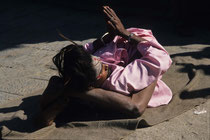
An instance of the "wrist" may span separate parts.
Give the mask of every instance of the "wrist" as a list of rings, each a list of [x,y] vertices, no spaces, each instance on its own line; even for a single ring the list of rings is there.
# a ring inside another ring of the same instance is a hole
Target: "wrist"
[[[126,39],[128,39],[128,38],[131,33],[125,29],[121,34],[120,36]]]

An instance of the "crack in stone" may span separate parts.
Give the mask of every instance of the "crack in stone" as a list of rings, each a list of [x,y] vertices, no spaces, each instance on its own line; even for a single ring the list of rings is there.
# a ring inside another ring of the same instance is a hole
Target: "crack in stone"
[[[19,96],[24,96],[22,95],[17,93],[13,93],[1,90],[0,91],[1,92],[6,93]]]
[[[49,79],[38,78],[34,77],[27,77],[30,79],[38,80],[45,81],[49,81]]]

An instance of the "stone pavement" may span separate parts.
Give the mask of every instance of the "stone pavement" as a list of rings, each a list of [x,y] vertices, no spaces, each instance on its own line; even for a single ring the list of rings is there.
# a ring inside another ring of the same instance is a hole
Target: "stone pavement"
[[[52,62],[52,57],[62,48],[71,43],[68,41],[54,41],[56,42],[48,43],[25,44],[18,45],[18,48],[7,49],[0,52],[0,80],[1,84],[0,85],[0,104],[6,103],[9,100],[15,99],[22,96],[29,94],[38,90],[46,87],[49,79],[53,75],[57,75],[56,69]],[[92,41],[90,39],[85,42]],[[78,40],[77,43],[81,43]]]
[[[50,48],[51,46],[46,47],[46,43],[42,43],[34,45],[27,44],[29,45],[22,45],[17,48],[12,49],[4,50],[0,52],[0,69],[1,73],[0,78],[1,83],[0,86],[0,104],[4,103],[8,101],[31,93],[41,88],[47,87],[46,86],[47,82],[49,78],[53,73],[53,71],[48,68],[47,69],[47,64],[51,62],[51,58],[56,52],[54,49]]]
[[[52,75],[57,74],[53,69],[51,60],[58,50],[68,44],[70,43],[61,39],[55,30],[58,29],[67,36],[73,40],[82,40],[90,38],[95,38],[101,35],[106,31],[102,16],[92,11],[74,10],[64,5],[58,5],[51,3],[45,3],[27,2],[21,3],[12,1],[12,3],[1,3],[0,8],[0,105],[10,101],[24,96],[42,88],[46,87],[48,80]],[[210,124],[209,121],[209,101],[202,106],[207,109],[208,113],[198,116],[193,115],[191,110],[168,122],[165,122],[153,127],[144,129],[140,129],[128,137],[127,139],[168,139],[174,137],[171,139],[190,139],[194,138],[199,139],[209,139],[210,126],[204,124]],[[141,18],[137,15],[124,18],[122,20],[126,27],[139,27],[152,29],[160,43],[166,46],[177,45],[179,46],[187,44],[210,44],[210,33],[201,26],[192,31],[195,32],[194,36],[186,37],[178,36],[175,32],[174,26],[170,24],[170,19],[163,19],[160,17],[146,18],[142,13]]]

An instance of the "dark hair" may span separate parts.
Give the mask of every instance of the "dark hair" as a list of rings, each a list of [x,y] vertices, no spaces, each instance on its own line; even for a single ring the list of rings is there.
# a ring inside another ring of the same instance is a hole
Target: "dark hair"
[[[66,88],[66,85],[68,89],[81,92],[88,90],[88,89],[92,83],[94,83],[96,79],[96,73],[93,67],[92,62],[91,55],[83,49],[83,46],[72,44],[73,45],[69,45],[61,49],[60,52],[53,57],[53,62],[56,66],[58,70],[60,76],[63,80],[64,84],[67,82],[68,82],[65,86]]]

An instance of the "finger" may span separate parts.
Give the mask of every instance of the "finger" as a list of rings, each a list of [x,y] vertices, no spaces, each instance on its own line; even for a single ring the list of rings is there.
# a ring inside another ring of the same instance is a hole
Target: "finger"
[[[106,9],[110,12],[113,12],[111,11],[109,6],[106,6],[105,9]]]
[[[110,21],[106,22],[114,29],[116,28],[112,22]]]
[[[103,11],[108,18],[111,19],[113,17],[105,10],[103,10]]]
[[[110,19],[109,18],[103,11],[104,18],[106,22]]]
[[[114,16],[112,15],[111,15],[110,11],[109,11],[106,9],[104,9],[104,13],[108,16],[110,21],[114,24],[118,23],[117,22]],[[106,8],[106,7],[105,6],[105,8]]]
[[[107,10],[104,10],[104,13],[110,18],[108,19],[114,23],[118,23],[115,21],[115,17],[111,15],[110,16],[110,12],[109,14]]]
[[[107,8],[109,7],[104,7],[104,9],[110,16],[114,17],[114,14]]]
[[[110,21],[106,22],[109,23],[107,24],[111,26],[113,30],[116,30],[116,28],[114,24]]]
[[[116,25],[117,24],[117,20],[113,17],[111,17],[109,21],[113,22],[111,23]]]
[[[118,17],[112,8],[108,7],[106,8],[111,12],[113,16]]]

